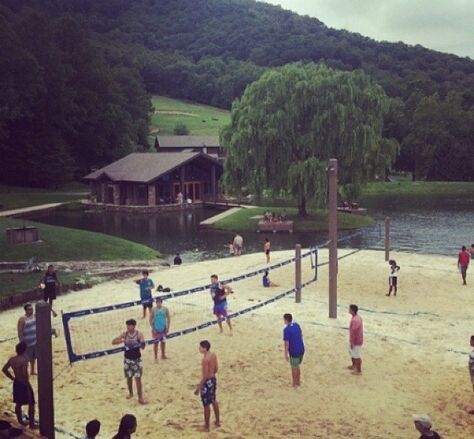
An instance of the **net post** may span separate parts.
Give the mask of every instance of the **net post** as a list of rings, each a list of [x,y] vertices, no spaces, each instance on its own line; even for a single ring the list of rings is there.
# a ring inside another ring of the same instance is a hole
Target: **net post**
[[[51,309],[49,303],[45,302],[38,302],[35,307],[36,320],[38,375],[39,426],[41,435],[49,439],[55,439],[54,420],[53,378],[52,344],[51,335],[52,328],[51,325]]]
[[[301,303],[301,244],[296,244],[295,249],[295,302],[297,303]]]
[[[319,250],[317,246],[315,249],[315,267],[314,280],[317,281],[318,279],[318,256]]]
[[[384,241],[385,257],[385,261],[389,261],[390,257],[390,218],[386,216],[385,221],[385,237]]]
[[[337,318],[337,185],[338,163],[337,159],[330,159],[328,168],[329,190],[329,271],[329,318]]]

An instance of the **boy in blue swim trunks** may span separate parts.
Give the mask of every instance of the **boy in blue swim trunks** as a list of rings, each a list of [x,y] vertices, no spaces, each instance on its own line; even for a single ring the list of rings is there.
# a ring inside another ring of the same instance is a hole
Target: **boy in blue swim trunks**
[[[211,277],[211,285],[210,289],[212,298],[214,302],[213,312],[216,316],[218,318],[218,322],[220,333],[223,333],[222,323],[223,320],[226,320],[228,326],[231,334],[232,334],[232,326],[231,321],[228,317],[227,308],[227,296],[233,293],[232,288],[228,285],[224,285],[218,282],[218,275],[214,274]]]
[[[199,351],[203,356],[201,365],[202,371],[202,378],[199,384],[196,386],[195,395],[200,394],[204,409],[204,418],[205,424],[202,431],[210,432],[210,407],[212,404],[216,420],[215,421],[216,427],[220,427],[220,415],[218,402],[216,400],[216,390],[217,386],[216,375],[218,371],[218,363],[217,356],[213,353],[210,352],[210,345],[209,341],[205,340],[200,342]]]
[[[143,315],[142,319],[146,317],[146,311],[148,307],[150,313],[153,306],[153,302],[152,291],[155,287],[153,281],[148,277],[150,273],[146,270],[142,271],[143,278],[134,282],[139,285],[140,289],[140,298],[142,302],[143,310]]]

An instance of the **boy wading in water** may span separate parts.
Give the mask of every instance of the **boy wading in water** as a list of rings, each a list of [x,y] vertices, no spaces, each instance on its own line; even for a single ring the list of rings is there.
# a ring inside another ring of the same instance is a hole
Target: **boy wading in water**
[[[271,244],[268,238],[265,238],[264,247],[264,251],[266,258],[266,263],[269,264],[270,262],[270,261]]]
[[[7,363],[3,366],[2,372],[11,380],[13,381],[13,401],[15,404],[15,412],[18,422],[22,425],[26,425],[22,418],[22,405],[28,405],[28,413],[29,427],[33,429],[36,428],[34,422],[35,404],[34,393],[31,385],[29,381],[28,370],[28,360],[25,354],[27,346],[24,342],[21,342],[16,345],[16,356],[10,358]],[[13,372],[13,375],[10,371],[10,368]]]
[[[219,406],[216,400],[216,390],[217,386],[216,375],[218,371],[218,363],[217,356],[209,351],[211,346],[208,340],[200,341],[199,352],[204,355],[201,363],[202,369],[202,377],[200,383],[196,386],[195,395],[200,394],[203,406],[204,406],[204,424],[203,431],[210,432],[210,406],[212,405],[215,417],[215,426],[220,428],[220,419]]]
[[[161,359],[168,359],[165,353],[166,341],[166,336],[169,332],[170,324],[170,314],[168,308],[162,306],[162,300],[159,296],[156,300],[156,307],[151,311],[150,318],[150,323],[152,330],[152,338],[157,341],[153,345],[154,351],[154,359],[156,364],[158,361],[158,344],[162,345],[161,346]]]
[[[293,318],[291,314],[284,314],[283,318],[285,325],[283,333],[284,347],[284,352],[285,360],[290,362],[292,377],[292,383],[294,388],[300,386],[300,378],[301,374],[300,369],[300,365],[302,362],[305,350],[303,339],[302,331],[299,325],[295,322],[293,322]]]
[[[126,399],[131,399],[133,396],[133,380],[135,377],[138,399],[139,404],[146,404],[143,395],[141,378],[143,373],[143,370],[141,356],[141,349],[145,348],[143,334],[136,330],[136,322],[133,318],[126,321],[127,330],[112,341],[112,344],[123,344],[127,348],[124,352],[124,372],[127,383],[129,394]]]
[[[395,297],[397,294],[397,289],[398,271],[400,270],[400,266],[397,265],[396,261],[392,259],[392,260],[389,261],[390,270],[389,275],[389,290],[387,294],[385,295],[390,296],[393,290]]]

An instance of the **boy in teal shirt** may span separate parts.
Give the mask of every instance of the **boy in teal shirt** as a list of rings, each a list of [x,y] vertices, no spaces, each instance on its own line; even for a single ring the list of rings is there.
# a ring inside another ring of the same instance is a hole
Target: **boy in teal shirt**
[[[166,335],[168,334],[170,326],[170,314],[168,308],[162,305],[162,300],[159,296],[156,299],[156,305],[154,309],[150,312],[150,325],[152,329],[152,338],[155,340],[154,345],[154,355],[155,363],[159,362],[158,361],[158,344],[161,344],[161,359],[167,359],[165,352],[166,340]]]
[[[142,303],[143,309],[143,315],[142,319],[146,317],[146,310],[147,308],[151,310],[153,303],[152,291],[155,287],[153,281],[148,277],[150,273],[146,270],[142,271],[143,278],[136,281],[140,288],[140,298]]]

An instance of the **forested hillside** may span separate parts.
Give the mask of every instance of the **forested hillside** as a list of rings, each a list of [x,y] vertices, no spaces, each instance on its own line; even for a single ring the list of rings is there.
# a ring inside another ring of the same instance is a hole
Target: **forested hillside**
[[[70,141],[69,135],[57,142],[64,148],[72,148],[72,157],[85,157],[88,166],[102,163],[130,148],[143,144],[149,101],[143,97],[142,81],[148,92],[188,99],[229,109],[234,99],[240,97],[248,84],[261,76],[266,69],[295,61],[323,62],[334,68],[344,70],[362,69],[378,82],[393,100],[392,110],[385,119],[384,136],[397,139],[402,146],[397,168],[415,171],[416,178],[472,180],[474,169],[474,61],[426,49],[419,46],[410,47],[402,43],[379,43],[357,34],[331,29],[316,19],[300,16],[277,7],[249,0],[0,0],[4,7],[0,11],[8,25],[9,39],[18,48],[37,59],[37,53],[26,42],[20,18],[33,14],[25,6],[41,11],[44,15],[42,19],[76,32],[91,60],[83,62],[77,59],[83,74],[93,75],[87,67],[92,66],[92,72],[109,70],[108,78],[104,83],[126,99],[120,106],[97,98],[103,106],[112,105],[115,110],[104,109],[100,112],[112,114],[119,109],[133,118],[133,126],[120,139],[121,146],[111,139],[99,143],[99,152],[83,156],[80,148],[95,148],[94,143],[82,141],[75,133],[83,131],[74,125]],[[47,46],[55,45],[71,58],[79,56],[74,48],[61,49],[62,41],[57,38]],[[30,70],[16,80],[34,88],[33,74]],[[0,141],[3,149],[5,126],[2,114]],[[126,81],[131,82],[136,90],[131,92]],[[63,87],[77,83],[71,79]],[[43,72],[45,66],[35,58]],[[99,61],[103,66],[93,69]],[[95,128],[90,131],[101,136]],[[130,104],[135,109],[127,111]],[[83,117],[88,111],[80,111]],[[116,123],[118,129],[124,124]]]

